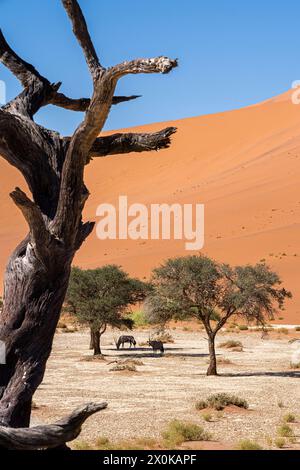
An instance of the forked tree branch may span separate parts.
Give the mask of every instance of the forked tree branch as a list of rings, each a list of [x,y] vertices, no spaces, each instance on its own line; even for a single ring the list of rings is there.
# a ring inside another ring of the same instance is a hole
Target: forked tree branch
[[[84,205],[82,198],[84,168],[93,145],[105,123],[111,107],[116,86],[119,78],[127,74],[134,73],[169,73],[172,69],[178,65],[177,60],[170,59],[162,56],[157,58],[145,59],[139,59],[129,62],[125,62],[102,72],[98,80],[94,81],[94,92],[90,104],[83,121],[77,129],[71,139],[64,164],[62,174],[59,202],[53,228],[57,237],[64,240],[64,242],[73,245],[75,241],[74,233],[78,229],[81,219],[81,215]]]
[[[108,403],[103,402],[101,403],[90,403],[77,409],[70,415],[62,419],[54,424],[37,426],[30,428],[13,428],[2,426],[0,426],[0,446],[12,450],[36,450],[48,448],[54,448],[62,446],[62,445],[75,439],[81,433],[81,427],[88,417],[106,408]]]
[[[38,255],[41,255],[45,246],[49,244],[51,236],[47,229],[40,209],[35,203],[30,200],[27,196],[21,189],[17,187],[10,195],[10,196],[22,213],[29,226],[31,238]]]
[[[74,35],[75,35],[84,53],[85,58],[91,74],[95,81],[98,77],[100,72],[104,69],[101,65],[89,34],[86,22],[84,16],[80,7],[77,0],[62,0],[63,5],[72,23]]]

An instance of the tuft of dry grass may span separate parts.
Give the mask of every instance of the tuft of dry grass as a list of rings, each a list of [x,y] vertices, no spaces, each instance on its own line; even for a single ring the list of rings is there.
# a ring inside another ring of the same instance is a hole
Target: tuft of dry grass
[[[229,394],[225,393],[216,393],[218,394],[213,394],[209,396],[206,400],[201,400],[196,402],[195,406],[197,410],[202,410],[208,408],[212,408],[218,411],[222,410],[226,407],[232,405],[236,406],[241,408],[248,409],[249,406],[246,400],[240,398],[234,395]]]
[[[292,413],[287,413],[287,414],[283,416],[283,421],[286,423],[295,423],[296,421],[296,416]]]
[[[202,413],[202,417],[204,421],[209,422],[211,422],[213,418],[212,414],[207,412],[208,413]]]
[[[135,365],[125,364],[116,364],[116,365],[109,369],[109,370],[113,372],[124,371],[136,372],[137,370]]]
[[[227,358],[222,357],[217,359],[217,363],[221,365],[228,365],[232,364],[232,361],[231,360]]]
[[[284,438],[280,437],[279,437],[274,440],[274,442],[275,446],[280,449],[282,449],[285,445],[286,442]]]
[[[262,448],[257,442],[249,440],[250,439],[246,439],[239,441],[235,448],[236,448],[236,450],[248,451],[252,451],[263,450]]]
[[[233,350],[238,351],[236,350],[241,351],[243,350],[243,346],[241,342],[239,341],[231,340],[227,340],[229,341],[224,342],[219,345],[220,348],[224,348]]]
[[[291,438],[294,437],[294,433],[292,428],[287,424],[282,424],[284,425],[279,426],[277,430],[277,433],[279,437]]]
[[[295,362],[291,362],[290,365],[291,368],[294,369],[300,369],[300,362],[294,363]]]
[[[211,434],[207,432],[200,426],[196,424],[188,422],[183,422],[178,420],[174,420],[169,423],[166,429],[162,434],[165,446],[169,448],[170,447],[181,445],[183,442],[192,441],[209,441],[211,438]]]
[[[160,341],[163,343],[174,343],[174,339],[172,335],[168,332],[166,331],[162,331],[164,332],[161,332],[154,334],[152,339],[156,341]]]
[[[289,330],[286,328],[279,328],[275,331],[278,333],[283,334],[287,334],[285,335],[289,334]]]

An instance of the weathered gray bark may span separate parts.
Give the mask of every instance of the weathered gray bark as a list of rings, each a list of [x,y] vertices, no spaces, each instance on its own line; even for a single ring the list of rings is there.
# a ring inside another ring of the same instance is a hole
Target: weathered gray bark
[[[74,440],[80,433],[82,425],[88,417],[106,408],[108,404],[104,402],[99,404],[91,403],[83,406],[77,409],[70,415],[51,425],[43,425],[30,428],[8,428],[0,425],[0,446],[7,449],[30,450],[35,450],[47,448],[56,448],[60,447],[62,442],[65,443]]]
[[[93,156],[101,156],[127,152],[167,148],[170,143],[170,136],[176,129],[171,128],[152,134],[129,134],[98,138],[112,105],[137,97],[114,97],[117,81],[126,74],[147,73],[166,73],[177,66],[177,61],[162,57],[131,61],[106,69],[100,63],[88,32],[87,26],[77,0],[61,0],[72,23],[74,33],[82,49],[93,80],[94,89],[92,98],[75,100],[57,92],[62,83],[51,83],[32,66],[20,58],[10,47],[0,31],[0,60],[20,81],[24,88],[21,94],[0,109],[0,155],[21,172],[25,179],[32,195],[32,200],[18,187],[11,193],[11,197],[22,213],[28,224],[29,234],[16,249],[9,260],[5,275],[4,288],[4,305],[0,320],[0,339],[6,343],[8,364],[0,366],[0,445],[18,448],[20,443],[25,448],[54,446],[53,441],[43,427],[38,430],[39,437],[45,432],[45,438],[41,441],[34,440],[34,432],[24,430],[21,434],[11,428],[25,428],[29,426],[32,397],[43,378],[47,360],[51,351],[53,338],[68,284],[72,260],[76,252],[93,229],[93,222],[82,223],[82,212],[89,194],[83,180],[84,168]],[[63,138],[56,132],[43,128],[34,122],[34,115],[41,107],[52,104],[73,110],[86,112],[83,120],[71,138]],[[70,438],[62,432],[54,445],[62,444]],[[24,431],[27,437],[21,440]]]

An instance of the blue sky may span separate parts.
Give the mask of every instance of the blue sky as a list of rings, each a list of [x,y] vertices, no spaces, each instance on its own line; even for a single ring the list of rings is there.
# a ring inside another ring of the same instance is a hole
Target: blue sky
[[[102,63],[107,66],[132,58],[165,55],[179,58],[180,67],[169,75],[163,76],[142,75],[126,77],[119,82],[118,94],[139,94],[144,96],[134,102],[115,106],[106,124],[106,129],[114,129],[160,121],[170,120],[227,110],[251,104],[288,90],[293,80],[300,79],[300,4],[298,0],[275,1],[271,0],[255,0],[249,1],[229,0],[80,0],[93,39]],[[70,24],[59,0],[0,0],[0,26],[12,47],[24,58],[35,65],[41,73],[54,82],[63,81],[62,91],[72,97],[91,96],[91,81],[81,51],[72,34]],[[69,135],[83,117],[79,114],[47,106],[36,116],[39,123]],[[6,82],[9,99],[20,91],[19,82],[0,64],[0,78]]]

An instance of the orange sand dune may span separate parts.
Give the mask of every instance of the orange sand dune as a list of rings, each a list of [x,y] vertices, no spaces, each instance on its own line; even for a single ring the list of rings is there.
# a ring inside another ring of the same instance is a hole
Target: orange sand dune
[[[230,112],[187,119],[179,121],[149,125],[134,129],[136,131],[155,131],[165,126],[174,125],[178,127],[178,132],[173,138],[173,144],[170,149],[158,152],[107,157],[95,160],[86,168],[86,181],[91,193],[85,212],[85,217],[95,221],[96,207],[102,202],[117,203],[118,195],[127,195],[130,203],[205,203],[205,246],[203,251],[216,259],[236,264],[254,262],[264,259],[280,274],[286,287],[292,290],[294,297],[288,304],[282,322],[300,324],[300,287],[299,283],[300,267],[300,106],[292,105],[290,91],[282,95],[254,106]],[[75,263],[83,267],[94,267],[109,263],[117,263],[133,274],[141,277],[148,276],[152,268],[167,257],[186,254],[183,241],[131,241],[99,241],[94,232],[76,257]],[[9,253],[26,232],[26,227],[21,216],[8,197],[8,193],[16,184],[25,185],[14,170],[1,160],[0,169],[2,176],[0,192],[0,204],[1,216],[0,239],[1,244],[0,267],[2,273]]]

